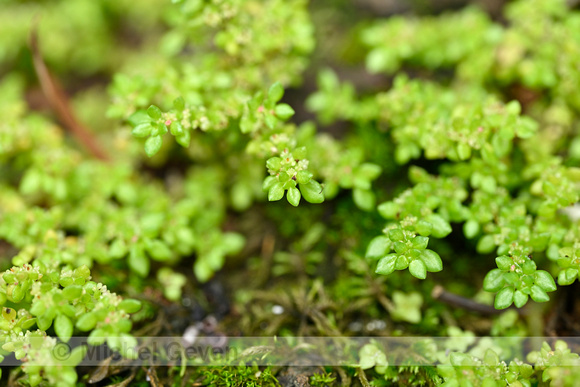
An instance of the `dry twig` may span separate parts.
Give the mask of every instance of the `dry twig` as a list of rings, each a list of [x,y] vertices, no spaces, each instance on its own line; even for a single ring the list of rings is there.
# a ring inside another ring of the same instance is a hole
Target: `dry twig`
[[[44,94],[58,118],[66,129],[70,131],[85,148],[95,157],[106,162],[111,159],[100,146],[89,130],[78,121],[70,104],[62,88],[51,74],[46,65],[39,50],[37,24],[34,24],[30,34],[30,46],[32,53],[34,67]]]

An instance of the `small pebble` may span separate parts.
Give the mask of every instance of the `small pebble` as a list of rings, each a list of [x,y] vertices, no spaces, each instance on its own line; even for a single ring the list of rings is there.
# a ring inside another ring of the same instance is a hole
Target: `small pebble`
[[[185,346],[190,346],[194,344],[199,334],[199,328],[194,325],[190,325],[185,331],[182,338],[183,341]]]
[[[358,332],[362,330],[363,326],[364,325],[360,322],[356,321],[357,322],[351,322],[349,325],[349,329],[354,332]]]

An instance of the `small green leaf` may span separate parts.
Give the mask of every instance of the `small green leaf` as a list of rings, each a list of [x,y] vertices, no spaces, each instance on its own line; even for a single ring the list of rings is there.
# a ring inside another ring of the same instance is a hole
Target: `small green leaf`
[[[415,226],[415,228],[416,232],[420,234],[422,236],[428,237],[432,232],[433,226],[432,224],[423,220],[419,220]]]
[[[400,242],[394,242],[393,245],[395,251],[399,254],[405,254],[409,249],[409,248],[406,243]]]
[[[287,190],[291,188],[293,188],[297,186],[296,180],[290,179],[284,183],[284,189]]]
[[[268,99],[272,102],[278,102],[283,97],[284,93],[284,89],[280,82],[275,82],[270,88],[268,92]]]
[[[288,119],[293,116],[295,112],[290,105],[286,104],[282,103],[284,104],[278,104],[275,108],[275,115],[280,119],[284,121]]]
[[[387,236],[381,235],[374,238],[371,241],[368,246],[365,254],[366,258],[377,259],[383,256],[390,250],[391,246],[391,240]]]
[[[245,238],[240,234],[232,232],[227,232],[222,235],[222,247],[223,251],[227,254],[238,254],[243,248],[245,244]]]
[[[59,385],[68,386],[72,386],[76,384],[78,377],[76,370],[72,367],[60,367],[58,375]]]
[[[521,265],[523,274],[530,275],[535,273],[537,267],[534,261],[533,261],[529,259],[522,264]]]
[[[123,239],[119,238],[116,238],[111,244],[109,248],[109,253],[108,251],[109,256],[115,259],[121,258],[126,255],[127,251],[127,247],[126,244]]]
[[[125,299],[119,303],[118,308],[119,310],[123,310],[128,313],[134,313],[140,310],[142,305],[140,301],[133,299]]]
[[[157,123],[152,123],[153,131],[152,129],[151,136],[155,136],[159,135],[160,136],[168,132],[168,129],[165,123],[159,122]]]
[[[379,213],[383,218],[388,219],[394,219],[398,214],[400,210],[400,206],[397,204],[391,201],[387,202],[384,202],[379,205],[377,209]]]
[[[64,342],[68,342],[72,336],[73,330],[73,325],[71,321],[68,317],[63,314],[56,315],[54,322],[54,326],[55,332],[60,339]]]
[[[21,193],[25,194],[30,194],[36,192],[41,186],[43,178],[43,174],[35,168],[29,168],[22,178],[20,184],[19,188]]]
[[[301,196],[300,191],[295,187],[293,187],[288,189],[287,194],[287,199],[290,204],[296,207],[299,205],[300,200]]]
[[[306,170],[302,170],[304,171],[299,171],[296,175],[296,179],[299,184],[306,184],[312,179],[313,175],[312,173]]]
[[[514,303],[516,307],[520,308],[522,307],[527,303],[528,299],[528,295],[524,293],[520,290],[516,290],[514,294]]]
[[[280,172],[278,175],[278,181],[284,183],[288,182],[291,178],[288,174],[289,173],[284,172]]]
[[[47,311],[41,315],[37,317],[37,325],[40,330],[46,331],[51,325],[53,321],[54,315],[48,311]]]
[[[369,180],[370,181],[375,180],[379,176],[382,171],[381,167],[375,164],[369,163],[364,163],[357,167],[354,173],[365,180]]]
[[[509,113],[511,115],[520,115],[521,113],[521,107],[520,103],[516,100],[512,100],[505,105],[505,109],[507,113]]]
[[[264,97],[264,93],[262,91],[258,91],[248,103],[248,105],[251,111],[256,111],[263,102]]]
[[[303,147],[298,147],[293,150],[292,153],[294,158],[300,160],[305,159],[307,155],[307,151],[306,147],[302,146]]]
[[[359,354],[360,360],[359,365],[361,369],[369,369],[378,366],[384,367],[388,366],[388,362],[385,353],[380,350],[375,344],[370,343],[365,345],[360,349]]]
[[[499,356],[491,349],[487,349],[484,356],[484,362],[486,366],[497,366],[500,361]],[[493,386],[495,386],[496,385],[494,381]]]
[[[420,293],[416,292],[412,292],[408,294],[403,293],[395,290],[392,295],[392,299],[395,305],[394,309],[391,313],[393,320],[410,322],[415,324],[421,322],[421,307],[423,303],[423,299]]]
[[[311,203],[322,203],[324,200],[324,196],[322,192],[322,186],[318,182],[314,180],[310,180],[307,184],[301,184],[299,187],[301,193],[305,200]]]
[[[419,279],[425,279],[426,277],[426,269],[427,269],[425,264],[422,260],[418,259],[416,259],[411,262],[409,266],[409,272],[415,277]]]
[[[241,117],[239,127],[240,125],[240,131],[243,133],[248,133],[252,131],[255,127],[256,123],[256,119],[248,114],[245,114]]]
[[[526,139],[533,136],[537,131],[538,127],[538,123],[532,119],[528,117],[520,117],[519,124],[515,127],[516,135],[520,138]]]
[[[454,366],[458,367],[473,366],[473,360],[469,354],[458,352],[452,352],[449,357],[450,363]]]
[[[234,184],[231,189],[230,194],[231,199],[233,208],[238,211],[243,211],[248,209],[252,203],[253,195],[253,187],[243,181],[239,181]]]
[[[457,154],[460,160],[466,160],[470,158],[471,154],[471,147],[467,144],[462,142],[458,144],[456,150],[457,150]]]
[[[545,302],[549,301],[549,297],[545,290],[541,288],[541,287],[537,285],[533,285],[531,288],[531,297],[534,301],[539,302]]]
[[[555,282],[553,278],[547,271],[542,270],[538,270],[534,272],[534,282],[541,288],[545,291],[547,292],[551,292],[556,290],[556,286]]]
[[[160,119],[162,115],[162,112],[159,107],[155,106],[156,105],[152,105],[147,109],[147,113],[151,119],[156,120]]]
[[[496,258],[495,261],[498,268],[504,271],[508,271],[513,263],[513,259],[508,256],[504,255]]]
[[[504,288],[498,292],[495,298],[494,307],[499,310],[508,308],[513,302],[514,296],[514,288],[510,287],[506,287]]]
[[[535,252],[538,252],[546,250],[548,242],[549,242],[550,238],[550,233],[545,232],[547,233],[541,233],[535,234],[535,233],[530,236],[530,240],[529,243]]]
[[[43,300],[34,299],[33,303],[30,309],[30,313],[34,316],[39,316],[45,313],[46,309],[46,304],[41,301]]]
[[[6,271],[2,276],[2,277],[5,282],[9,284],[13,283],[17,281],[16,275],[10,271]]]
[[[85,265],[83,264],[75,269],[73,273],[73,276],[82,278],[83,279],[87,280],[90,276],[90,270],[87,265]]]
[[[179,111],[183,111],[185,108],[185,103],[184,98],[180,96],[173,101],[173,105],[175,109]]]
[[[76,314],[76,308],[71,305],[67,303],[66,304],[62,304],[60,305],[56,308],[60,313],[65,315],[71,318],[74,318]]]
[[[558,251],[559,256],[563,258],[570,258],[574,256],[574,248],[572,247],[562,247],[564,248],[560,248]]]
[[[503,287],[505,283],[504,276],[504,271],[498,269],[494,269],[489,271],[484,279],[483,284],[483,289],[489,292],[494,292],[498,291]]]
[[[405,234],[403,230],[399,228],[394,228],[390,230],[389,230],[387,234],[389,238],[392,242],[400,242],[405,241]]]
[[[201,259],[198,258],[194,264],[194,272],[196,277],[201,283],[205,283],[206,282],[213,276],[214,272],[214,271],[211,267],[205,260]]]
[[[421,251],[419,258],[422,260],[426,267],[427,271],[432,272],[438,272],[442,270],[443,266],[442,261],[438,253],[430,249],[426,249]]]
[[[137,359],[138,357],[137,348],[138,344],[136,338],[131,335],[127,333],[121,333],[120,336],[120,354],[125,358]]]
[[[264,192],[268,192],[278,181],[275,176],[269,176],[265,178],[263,183],[262,185],[262,189]]]
[[[87,352],[87,347],[88,346],[84,345],[83,346],[79,346],[71,350],[70,354],[69,355],[66,359],[64,363],[66,366],[75,367],[82,361],[85,356]]]
[[[176,137],[184,134],[185,130],[185,129],[181,123],[177,121],[173,121],[170,125],[170,133]]]
[[[118,335],[108,335],[106,339],[107,344],[112,350],[120,352],[119,351],[121,350],[120,345],[120,336]]]
[[[382,72],[389,73],[393,71],[397,67],[398,63],[397,57],[391,53],[392,52],[385,47],[381,47],[373,49],[367,56],[365,64],[367,69],[372,73],[377,73]]]
[[[395,254],[389,254],[381,259],[378,263],[377,267],[375,271],[378,274],[384,275],[388,275],[392,273],[395,269],[395,264],[397,259],[397,255]]]
[[[375,195],[371,190],[367,190],[358,188],[353,188],[353,198],[356,205],[361,209],[367,211],[372,211],[375,206]]]
[[[97,322],[97,318],[95,314],[90,312],[80,316],[76,324],[77,329],[78,329],[85,332],[91,330],[95,327]]]
[[[281,199],[284,195],[284,184],[281,182],[276,182],[270,189],[268,195],[268,200],[271,201],[276,201]]]
[[[93,330],[89,335],[87,342],[89,345],[96,346],[100,345],[104,343],[106,339],[106,334],[103,329],[97,329]]]
[[[478,253],[484,254],[491,253],[495,248],[496,247],[493,235],[484,235],[478,242],[476,246],[476,249]]]
[[[576,279],[578,275],[578,269],[569,268],[567,269],[561,270],[558,276],[558,281],[559,285],[569,285],[573,283]]]
[[[501,158],[506,155],[510,152],[512,146],[513,130],[509,128],[502,128],[492,136],[491,142],[496,156]]]
[[[133,245],[130,250],[130,252],[128,261],[128,265],[131,270],[137,274],[142,277],[147,277],[150,269],[150,264],[149,260],[145,255],[142,247],[137,245]]]
[[[64,298],[69,301],[71,300],[78,299],[81,295],[83,290],[81,286],[77,285],[72,285],[63,289],[62,293]]]
[[[21,283],[12,287],[12,292],[7,292],[7,299],[15,303],[18,303],[23,300],[26,293],[23,288],[23,284]]]
[[[481,182],[480,185],[482,190],[488,193],[493,194],[496,192],[497,188],[497,183],[494,177],[492,176],[485,176],[481,178]]]
[[[66,287],[72,285],[74,281],[70,276],[65,276],[60,278],[59,283],[61,286]]]
[[[29,371],[27,375],[28,377],[28,383],[29,383],[31,387],[35,387],[39,385],[42,382],[43,378],[40,374],[36,373],[32,373]],[[2,376],[2,372],[0,369],[0,377]]]
[[[469,220],[464,224],[463,228],[464,234],[466,238],[471,239],[476,236],[479,232],[480,230],[480,226],[478,222],[474,220]]]
[[[266,162],[266,167],[271,170],[275,171],[279,171],[281,167],[282,159],[279,157],[270,157]]]
[[[437,238],[443,238],[450,234],[452,230],[450,224],[444,219],[440,216],[436,214],[431,214],[424,219],[433,225],[432,235]]]
[[[152,129],[153,129],[150,122],[143,122],[135,126],[132,130],[132,135],[135,137],[141,138],[148,137],[151,133]]]
[[[275,128],[277,121],[276,117],[273,115],[269,113],[264,114],[264,118],[265,122],[268,127],[268,128],[273,129]]]
[[[172,255],[172,252],[166,244],[160,240],[156,239],[147,243],[146,247],[147,251],[151,258],[158,261],[166,261],[170,259]]]
[[[152,118],[150,118],[145,110],[137,110],[137,111],[130,115],[127,119],[128,122],[133,126],[135,126],[143,122],[150,122]]]
[[[398,270],[404,270],[408,268],[409,262],[409,261],[405,255],[398,255],[395,264],[395,269]]]
[[[162,145],[162,140],[161,136],[151,136],[153,137],[148,138],[145,143],[145,151],[148,156],[151,157],[157,153],[160,149]]]
[[[411,240],[413,247],[413,248],[421,250],[426,249],[428,245],[429,239],[428,237],[420,236],[416,236]]]

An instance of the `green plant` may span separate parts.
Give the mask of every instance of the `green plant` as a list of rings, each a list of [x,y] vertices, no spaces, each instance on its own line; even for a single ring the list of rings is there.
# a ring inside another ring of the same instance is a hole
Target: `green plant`
[[[325,373],[317,373],[313,374],[310,378],[310,385],[315,386],[323,386],[330,385],[334,382],[336,381],[336,377],[332,376],[332,374],[327,372],[323,372]]]
[[[352,4],[341,0],[336,8],[304,0],[189,0],[132,2],[126,1],[6,1],[0,19],[0,43],[0,95],[0,264],[4,273],[0,277],[0,341],[4,351],[24,360],[22,383],[72,385],[81,380],[74,367],[83,359],[85,347],[74,349],[61,369],[48,347],[86,333],[92,346],[105,343],[114,350],[136,346],[135,332],[180,335],[191,322],[198,294],[223,280],[236,296],[234,311],[244,310],[242,317],[224,313],[221,329],[230,334],[315,335],[447,335],[447,352],[428,340],[417,345],[421,351],[409,359],[440,365],[421,368],[395,357],[395,364],[377,341],[361,347],[357,367],[341,367],[307,375],[313,384],[348,383],[353,376],[366,383],[530,385],[540,381],[572,381],[576,374],[559,366],[578,357],[561,343],[543,349],[521,362],[512,350],[483,341],[473,347],[475,331],[496,336],[543,334],[533,322],[544,309],[533,309],[527,322],[514,310],[472,326],[461,326],[464,311],[453,311],[427,295],[436,283],[501,310],[546,302],[576,282],[580,269],[580,230],[576,204],[580,198],[580,156],[578,72],[580,13],[562,0],[515,0],[504,7],[505,23],[495,22],[486,12],[472,7],[436,16],[364,19],[340,40],[342,63],[328,63],[316,54],[335,38],[324,35],[324,25],[339,26]],[[180,378],[218,385],[276,385],[280,369],[238,365],[219,368],[204,367]],[[356,76],[349,82],[345,62],[377,75],[369,88]],[[209,294],[206,310],[230,303]],[[58,90],[59,81],[73,94],[70,106]],[[35,77],[40,77],[44,98],[36,98]],[[43,109],[48,103],[57,114],[59,123]],[[172,382],[175,369],[159,372]],[[315,120],[304,121],[305,109],[315,114]],[[310,88],[311,73],[318,77],[315,91]],[[38,44],[26,45],[31,34]],[[27,23],[38,12],[42,18]]]
[[[44,377],[51,383],[75,384],[77,377],[74,367],[83,359],[86,347],[82,346],[74,348],[63,363],[64,354],[60,353],[55,357],[54,348],[57,340],[48,336],[46,332],[52,327],[57,337],[64,342],[68,342],[75,331],[90,332],[89,341],[90,345],[99,345],[106,341],[110,348],[121,352],[122,356],[131,356],[126,350],[135,346],[137,341],[130,334],[132,324],[129,318],[129,313],[137,312],[141,306],[138,300],[124,299],[109,291],[106,286],[90,280],[90,270],[84,265],[72,270],[66,266],[59,271],[41,264],[33,266],[25,263],[20,267],[15,266],[3,274],[0,281],[0,300],[3,306],[2,318],[0,323],[2,350],[15,353],[16,359],[25,361],[23,369],[28,376],[30,385],[38,385]],[[31,330],[36,324],[37,330]],[[60,364],[64,367],[54,367]]]
[[[437,272],[443,268],[439,254],[426,248],[431,237],[444,238],[452,231],[450,222],[463,224],[464,237],[477,240],[477,251],[482,254],[498,251],[497,269],[490,271],[483,285],[486,290],[498,293],[495,306],[501,310],[514,303],[519,307],[525,305],[529,297],[540,302],[549,300],[547,293],[557,289],[551,274],[544,270],[537,270],[536,261],[542,262],[542,255],[557,261],[562,269],[558,277],[561,285],[570,284],[575,278],[573,247],[578,237],[569,218],[558,212],[578,201],[577,189],[580,177],[578,168],[563,165],[563,159],[555,154],[560,139],[550,139],[549,144],[538,144],[549,139],[549,129],[539,130],[540,124],[550,120],[553,110],[541,110],[542,103],[535,104],[534,119],[521,114],[521,106],[516,100],[504,104],[473,79],[460,77],[450,88],[399,76],[391,90],[359,99],[351,92],[340,92],[353,87],[339,85],[334,77],[324,73],[320,78],[320,91],[310,99],[309,106],[325,120],[340,119],[351,121],[356,125],[367,125],[368,120],[376,120],[378,126],[389,127],[389,137],[395,144],[395,159],[401,165],[421,157],[446,160],[436,176],[414,166],[408,170],[412,186],[392,200],[378,205],[379,214],[392,221],[384,230],[385,237],[377,237],[369,247],[367,257],[378,260],[377,273],[387,275],[394,271],[408,268],[413,276],[425,279],[427,271]],[[451,16],[459,21],[459,26],[444,18],[406,24],[400,19],[378,23],[363,32],[363,41],[372,47],[367,64],[371,70],[394,72],[405,61],[434,69],[443,66],[476,65],[469,54],[478,55],[490,46],[503,44],[496,35],[527,36],[521,24],[515,23],[505,30],[485,19],[484,15],[470,10]],[[464,34],[465,42],[459,40],[455,51],[427,51],[422,47],[436,47],[446,42],[428,40],[437,35],[428,31],[439,27],[450,36],[471,23],[474,16],[479,20],[474,33]],[[551,12],[529,11],[519,2],[511,8],[533,13],[549,24],[554,16]],[[338,109],[332,105],[333,95],[339,95],[352,108]],[[530,87],[555,87],[556,83],[545,84],[523,78],[523,83]],[[485,67],[477,74],[493,77],[493,68]],[[393,42],[400,34],[407,40],[400,46]],[[416,31],[415,40],[407,38],[407,30]],[[490,82],[492,89],[502,87],[502,82]],[[392,37],[387,40],[377,38],[385,34]],[[551,95],[555,102],[542,102],[549,106],[559,100]],[[503,47],[495,48],[498,56]],[[519,167],[524,173],[516,174]],[[478,38],[478,34],[491,39]]]
[[[203,385],[220,386],[234,387],[237,386],[278,386],[280,385],[269,368],[261,369],[255,365],[251,366],[242,365],[237,367],[213,368],[202,371],[204,379],[203,380]]]

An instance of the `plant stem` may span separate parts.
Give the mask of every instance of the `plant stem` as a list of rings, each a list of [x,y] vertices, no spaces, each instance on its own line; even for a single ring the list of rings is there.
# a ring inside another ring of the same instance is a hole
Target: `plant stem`
[[[499,314],[504,312],[506,310],[498,310],[491,306],[479,303],[470,299],[447,291],[441,285],[436,285],[433,289],[431,295],[433,299],[441,301],[455,307],[482,314]],[[517,309],[519,314],[524,314],[521,310]]]
[[[53,77],[44,62],[38,46],[38,36],[37,25],[33,25],[30,37],[30,43],[33,59],[34,67],[42,88],[44,94],[58,118],[62,123],[93,156],[104,161],[109,161],[110,159],[106,152],[102,149],[93,135],[86,127],[82,125],[76,117],[67,97],[62,88]]]

